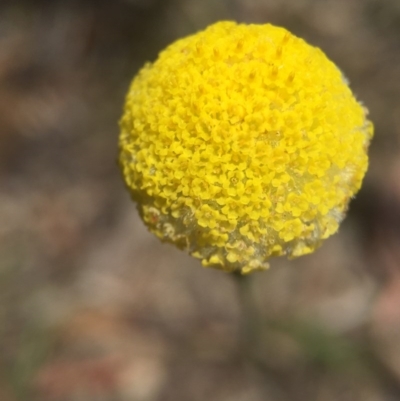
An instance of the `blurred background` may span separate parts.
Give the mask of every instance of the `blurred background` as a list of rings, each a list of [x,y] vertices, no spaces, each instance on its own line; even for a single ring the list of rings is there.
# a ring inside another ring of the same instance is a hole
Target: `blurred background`
[[[0,401],[143,401],[180,400],[261,401],[400,400],[400,1],[392,0],[210,0],[0,1]],[[123,185],[116,163],[118,125],[125,93],[134,74],[147,61],[154,60],[161,49],[174,40],[222,19],[281,25],[325,51],[346,74],[356,95],[368,106],[377,131],[371,147],[370,170],[341,230],[314,254],[293,261],[273,260],[270,272],[254,275],[253,294],[262,315],[259,366],[240,356],[240,308],[236,286],[230,275],[201,267],[197,261],[169,245],[161,243],[146,231]]]

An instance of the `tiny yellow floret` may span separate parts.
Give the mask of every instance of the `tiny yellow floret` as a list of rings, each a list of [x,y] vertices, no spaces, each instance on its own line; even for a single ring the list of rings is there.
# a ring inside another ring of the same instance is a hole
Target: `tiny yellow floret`
[[[147,227],[160,238],[187,250],[205,265],[243,273],[267,269],[269,257],[285,255],[290,258],[313,252],[324,239],[336,232],[351,199],[360,188],[368,164],[367,149],[373,133],[373,126],[367,118],[367,110],[356,100],[340,70],[319,50],[282,28],[269,25],[248,25],[231,22],[219,22],[196,34],[177,41],[164,50],[153,64],[146,64],[132,82],[126,100],[124,113],[120,123],[120,165],[126,183]]]

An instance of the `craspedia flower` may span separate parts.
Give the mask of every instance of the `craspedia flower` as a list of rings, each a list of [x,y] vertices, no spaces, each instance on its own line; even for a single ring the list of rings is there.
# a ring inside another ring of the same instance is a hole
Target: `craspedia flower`
[[[133,81],[129,90],[121,123],[120,146],[120,164],[126,184],[147,227],[160,238],[187,250],[205,265],[243,273],[267,268],[269,257],[285,255],[291,258],[313,252],[326,238],[335,233],[344,216],[350,199],[359,189],[368,164],[367,150],[372,134],[372,125],[366,118],[367,111],[354,97],[339,69],[319,50],[282,28],[269,25],[239,25],[233,22],[219,22],[196,34],[177,41],[165,49],[154,63],[145,65]]]

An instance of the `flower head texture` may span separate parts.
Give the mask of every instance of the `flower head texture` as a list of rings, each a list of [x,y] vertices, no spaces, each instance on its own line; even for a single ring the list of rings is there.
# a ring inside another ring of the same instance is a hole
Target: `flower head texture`
[[[368,165],[367,149],[373,132],[372,124],[366,117],[367,111],[354,97],[339,69],[319,50],[282,28],[269,25],[247,25],[230,22],[219,22],[196,34],[177,41],[162,51],[155,63],[145,65],[130,85],[120,126],[120,164],[125,181],[147,227],[161,239],[186,249],[204,265],[244,273],[267,268],[269,257],[285,255],[291,258],[313,252],[323,240],[336,232],[351,199],[359,189]]]

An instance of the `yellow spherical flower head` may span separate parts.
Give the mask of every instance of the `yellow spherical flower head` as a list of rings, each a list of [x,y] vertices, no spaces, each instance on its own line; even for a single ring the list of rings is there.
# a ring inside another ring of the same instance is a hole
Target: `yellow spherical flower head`
[[[351,198],[359,189],[368,164],[366,151],[372,135],[372,124],[366,119],[366,110],[354,97],[340,71],[322,52],[282,28],[269,25],[244,25],[231,22],[219,22],[196,34],[177,41],[165,49],[154,63],[145,65],[133,81],[129,90],[121,123],[120,146],[120,163],[125,181],[148,228],[160,238],[187,250],[205,265],[243,273],[267,268],[269,257],[285,255],[291,258],[313,252],[323,240],[336,232]]]

